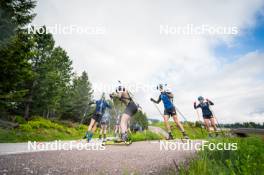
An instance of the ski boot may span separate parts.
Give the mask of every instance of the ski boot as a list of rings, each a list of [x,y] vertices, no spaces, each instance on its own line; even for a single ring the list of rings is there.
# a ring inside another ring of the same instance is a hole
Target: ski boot
[[[184,132],[183,133],[183,138],[187,140],[189,140],[190,139],[188,135]]]
[[[122,142],[128,145],[131,144],[131,141],[128,140],[128,136],[127,133],[121,133],[121,138]]]
[[[87,142],[89,143],[91,140],[93,136],[93,133],[89,132],[86,133]]]
[[[172,134],[170,133],[169,132],[169,136],[167,140],[173,140],[174,139]]]

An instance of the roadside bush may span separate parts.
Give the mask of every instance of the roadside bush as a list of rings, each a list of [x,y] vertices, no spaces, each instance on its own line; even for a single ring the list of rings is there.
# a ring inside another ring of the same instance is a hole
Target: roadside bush
[[[32,129],[31,125],[27,124],[21,124],[19,127],[19,128],[21,131],[30,132],[32,131]]]
[[[77,125],[76,129],[82,132],[86,131],[87,130],[87,126],[82,124],[78,126]]]
[[[17,123],[22,124],[24,124],[28,122],[21,116],[15,116],[15,120],[13,120]]]
[[[63,126],[61,124],[55,123],[49,120],[39,117],[35,117],[30,121],[28,123],[31,127],[36,129],[41,128],[52,129],[50,128],[55,129],[56,129],[60,131],[64,131],[65,130]]]

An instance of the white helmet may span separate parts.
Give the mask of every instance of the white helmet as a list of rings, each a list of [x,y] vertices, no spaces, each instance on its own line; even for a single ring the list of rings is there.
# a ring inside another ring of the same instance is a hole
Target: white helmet
[[[167,85],[168,84],[160,84],[157,86],[157,90],[161,90],[165,92],[170,92],[170,90]]]
[[[121,84],[121,81],[118,81],[118,85],[116,89],[117,94],[119,92],[123,92],[127,89]]]
[[[125,91],[125,87],[123,86],[118,86],[116,89],[117,94],[119,92],[124,92]]]

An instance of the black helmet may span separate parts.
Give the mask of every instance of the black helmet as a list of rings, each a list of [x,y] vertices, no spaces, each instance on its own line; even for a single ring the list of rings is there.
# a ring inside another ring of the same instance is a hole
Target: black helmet
[[[157,87],[157,91],[158,90],[162,89],[162,91],[164,87],[163,84],[159,84]]]
[[[199,96],[198,99],[198,101],[203,101],[205,99],[201,96]]]

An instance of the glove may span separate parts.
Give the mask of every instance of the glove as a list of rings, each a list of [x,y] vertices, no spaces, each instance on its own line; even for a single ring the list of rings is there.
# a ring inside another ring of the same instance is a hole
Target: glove
[[[196,109],[196,102],[194,102],[194,109]]]
[[[109,94],[110,98],[113,99],[113,94]]]
[[[149,99],[153,102],[155,102],[155,100],[153,98]]]

